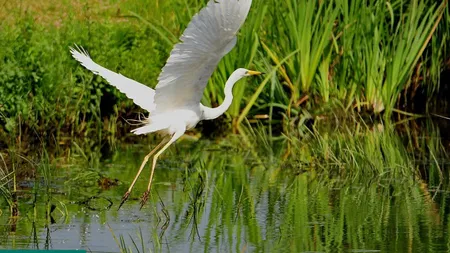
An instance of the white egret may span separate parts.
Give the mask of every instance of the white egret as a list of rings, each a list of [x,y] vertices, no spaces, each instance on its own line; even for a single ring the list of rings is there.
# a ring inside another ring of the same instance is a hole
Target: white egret
[[[197,14],[193,18],[180,38],[181,42],[175,45],[160,75],[155,90],[122,75],[111,71],[95,63],[83,48],[70,48],[71,55],[86,68],[96,74],[101,76],[129,97],[133,102],[149,112],[149,116],[143,122],[143,126],[133,130],[133,133],[138,135],[157,132],[165,136],[161,143],[154,148],[144,159],[133,181],[125,194],[119,207],[127,200],[133,187],[149,158],[156,152],[154,156],[147,191],[142,195],[141,207],[146,203],[151,188],[154,172],[158,157],[187,130],[193,128],[200,120],[212,120],[223,114],[231,105],[233,97],[232,90],[235,83],[243,77],[262,74],[258,72],[240,68],[233,72],[225,84],[225,98],[222,104],[215,108],[206,107],[200,103],[207,82],[222,57],[228,53],[236,44],[236,35],[248,15],[252,0],[210,0],[207,5]]]

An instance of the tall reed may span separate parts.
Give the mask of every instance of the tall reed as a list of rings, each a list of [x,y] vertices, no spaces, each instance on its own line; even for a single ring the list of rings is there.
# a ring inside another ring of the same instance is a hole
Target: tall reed
[[[409,91],[412,96],[419,86],[431,94],[439,90],[440,72],[448,67],[448,29],[450,20],[446,1],[416,0],[406,3],[400,0],[389,1],[296,1],[254,0],[249,16],[238,35],[238,44],[219,64],[208,85],[202,100],[206,105],[215,106],[223,101],[223,85],[233,70],[239,67],[256,69],[268,73],[264,78],[247,79],[235,86],[234,100],[227,114],[237,126],[254,117],[268,119],[274,126],[297,120],[303,112],[314,116],[326,112],[325,108],[347,114],[355,108],[359,111],[367,108],[369,115],[384,113],[387,119],[397,109],[400,95]],[[1,22],[9,22],[0,31],[0,62],[2,66],[0,72],[0,136],[16,136],[20,126],[25,126],[24,137],[31,133],[31,128],[40,134],[48,133],[58,139],[62,136],[78,137],[85,136],[106,139],[113,135],[128,132],[129,126],[120,118],[133,118],[132,112],[143,112],[123,95],[100,78],[82,68],[70,57],[67,47],[76,43],[84,46],[98,63],[152,87],[156,85],[156,79],[171,50],[194,13],[205,5],[205,1],[163,1],[131,0],[107,6],[104,12],[97,3],[87,3],[77,12],[68,7],[66,16],[56,25],[38,21],[32,11],[25,14],[17,6],[6,5],[12,16]],[[284,124],[284,132],[290,131]]]

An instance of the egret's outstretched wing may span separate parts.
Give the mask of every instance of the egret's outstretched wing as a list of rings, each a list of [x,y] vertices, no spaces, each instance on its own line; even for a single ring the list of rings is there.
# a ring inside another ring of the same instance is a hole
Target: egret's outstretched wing
[[[96,74],[101,76],[127,96],[128,98],[132,99],[135,104],[148,111],[152,111],[155,107],[154,102],[155,90],[152,89],[138,82],[128,78],[122,75],[109,70],[99,65],[92,60],[87,53],[83,48],[75,47],[77,48],[70,48],[70,51],[73,57],[78,61],[86,68]]]
[[[176,45],[172,51],[170,56],[158,79],[159,83],[156,87],[155,101],[157,113],[168,111],[175,109],[198,105],[201,99],[208,80],[222,57],[228,53],[236,44],[236,35],[239,29],[244,22],[248,14],[252,0],[210,0],[205,8],[195,15],[180,38],[181,42]]]

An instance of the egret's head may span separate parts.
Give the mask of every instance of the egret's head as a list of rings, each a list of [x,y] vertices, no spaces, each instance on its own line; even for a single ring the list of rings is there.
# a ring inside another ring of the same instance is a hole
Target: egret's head
[[[263,74],[261,73],[263,72],[249,70],[245,70],[245,76],[255,76]]]
[[[262,73],[257,71],[247,70],[249,69],[239,68],[241,69],[237,69],[236,71],[238,75],[244,77],[248,76],[252,76],[261,75]]]
[[[250,76],[254,76],[263,74],[263,73],[242,68],[239,68],[234,71],[227,81],[226,85],[229,89],[233,89],[232,88],[236,82],[245,77]]]

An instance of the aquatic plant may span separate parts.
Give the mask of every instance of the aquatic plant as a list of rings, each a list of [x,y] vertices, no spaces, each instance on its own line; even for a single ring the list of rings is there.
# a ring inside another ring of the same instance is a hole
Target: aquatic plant
[[[14,204],[13,203],[12,192],[10,188],[10,187],[14,172],[10,171],[9,170],[3,155],[4,154],[0,153],[0,189],[1,195],[8,204],[8,205],[11,209]]]

